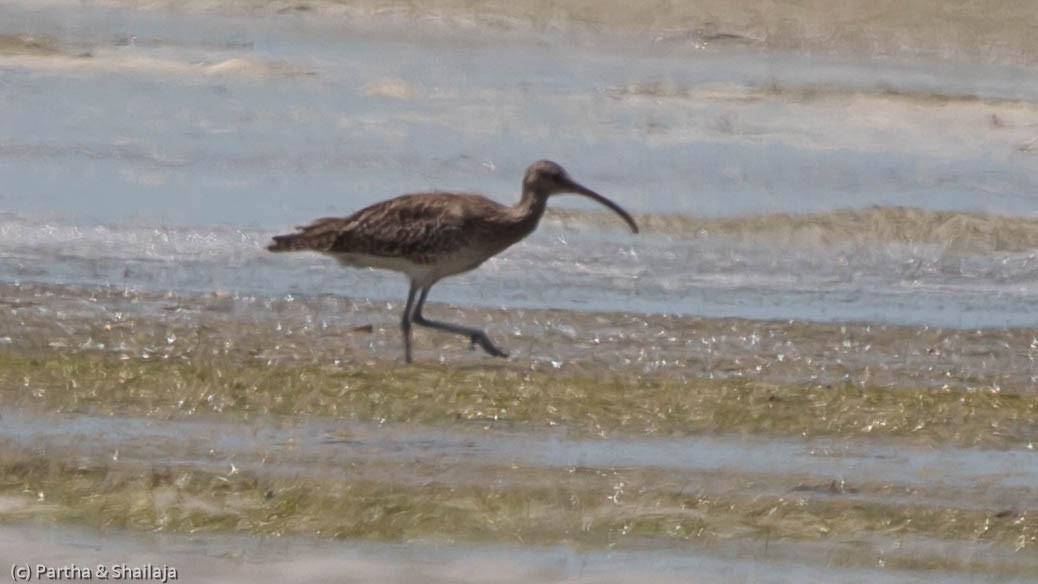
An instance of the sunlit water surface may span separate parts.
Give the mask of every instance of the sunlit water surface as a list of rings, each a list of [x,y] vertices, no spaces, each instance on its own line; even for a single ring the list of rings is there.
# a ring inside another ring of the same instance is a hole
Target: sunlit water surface
[[[376,336],[344,339],[341,346],[386,356],[400,351],[395,328],[406,285],[400,275],[347,270],[317,255],[272,256],[263,250],[270,236],[319,216],[344,215],[395,194],[433,188],[484,192],[502,202],[514,202],[525,165],[541,157],[560,161],[580,181],[622,204],[644,222],[637,237],[575,196],[551,201],[577,211],[548,217],[531,237],[475,271],[437,284],[431,300],[452,305],[458,318],[485,317],[493,335],[543,339],[517,348],[517,358],[550,368],[831,383],[1032,388],[1036,341],[1025,330],[1038,324],[1038,84],[1032,70],[1011,62],[973,60],[965,47],[944,61],[835,50],[815,53],[780,51],[750,42],[703,42],[709,35],[639,34],[370,18],[311,12],[169,11],[58,3],[4,3],[0,13],[0,281],[21,286],[70,286],[85,305],[101,290],[160,296],[176,319],[212,309],[248,319],[265,310],[317,330],[324,321],[375,326]],[[0,437],[13,448],[49,448],[200,467],[252,464],[273,452],[284,459],[268,473],[328,474],[359,459],[437,459],[464,467],[504,461],[547,468],[649,466],[677,474],[719,474],[736,489],[745,474],[774,473],[808,486],[854,478],[935,490],[947,506],[1033,508],[1034,452],[874,444],[855,437],[831,441],[697,437],[677,440],[571,439],[564,435],[351,425],[349,442],[321,419],[250,426],[68,415],[55,419],[25,410],[0,417]],[[301,568],[344,557],[371,578],[421,573],[443,581],[463,580],[489,564],[514,580],[597,579],[619,572],[679,581],[692,569],[714,581],[932,581],[932,574],[827,567],[832,546],[773,543],[767,556],[753,543],[718,544],[698,554],[426,547],[279,541],[276,547],[236,537],[157,541],[73,532],[7,530],[2,538],[44,540],[59,557],[84,558],[77,545],[135,555],[159,548],[190,564],[220,548],[301,577],[329,576]],[[1025,557],[975,544],[876,538],[869,545],[890,556],[989,557],[1027,572]],[[21,347],[28,335],[0,316],[0,343]],[[53,339],[61,335],[61,311],[42,295],[33,301],[55,311]],[[452,359],[454,346],[438,353],[423,345],[418,357]],[[940,573],[941,581],[969,581],[982,576]],[[104,318],[127,309],[108,299]],[[684,317],[752,319],[695,322]]]

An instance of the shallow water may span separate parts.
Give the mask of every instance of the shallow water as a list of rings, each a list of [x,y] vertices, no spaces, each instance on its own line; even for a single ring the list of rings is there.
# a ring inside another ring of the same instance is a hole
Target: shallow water
[[[513,201],[524,166],[539,157],[557,158],[578,178],[640,215],[735,218],[726,230],[675,231],[653,221],[640,237],[624,235],[618,220],[548,222],[542,230],[475,273],[445,281],[432,296],[458,304],[500,307],[541,307],[731,317],[867,321],[965,327],[1033,326],[1038,168],[1038,85],[1011,64],[863,58],[728,46],[671,45],[606,34],[565,35],[516,27],[492,33],[433,21],[412,34],[410,24],[366,18],[344,21],[307,14],[206,14],[127,9],[116,5],[78,6],[72,18],[58,8],[5,4],[0,30],[14,47],[0,57],[4,86],[0,118],[7,132],[1,147],[0,277],[12,281],[126,285],[153,290],[220,290],[272,296],[331,293],[394,301],[404,294],[398,277],[345,271],[321,257],[269,257],[262,249],[269,236],[320,215],[345,214],[398,193],[433,188],[476,190]],[[948,213],[899,230],[907,214],[896,205]],[[840,222],[826,223],[827,212],[852,209]],[[557,204],[590,208],[574,197],[560,197]],[[785,214],[816,214],[799,223]]]
[[[566,548],[525,548],[501,546],[343,542],[304,538],[108,533],[99,545],[96,531],[72,528],[53,529],[6,527],[0,530],[0,560],[8,564],[28,561],[51,566],[72,565],[93,568],[101,564],[126,563],[131,566],[150,565],[177,569],[179,581],[253,581],[272,577],[313,582],[399,583],[420,580],[436,583],[486,582],[488,572],[493,574],[492,581],[501,583],[546,582],[589,583],[688,582],[688,575],[695,573],[713,583],[757,582],[830,582],[839,578],[882,583],[923,583],[939,576],[943,582],[1012,582],[1024,580],[986,578],[981,574],[964,577],[932,570],[923,575],[882,568],[852,570],[810,566],[795,559],[775,559],[764,565],[751,559],[748,550],[718,549],[676,554],[663,552],[579,551]],[[905,547],[928,545],[924,542],[906,542]],[[983,550],[962,549],[962,553],[988,553]]]
[[[261,418],[245,424],[198,420],[172,420],[74,415],[41,415],[28,410],[7,410],[0,420],[0,439],[11,452],[27,448],[74,457],[82,469],[108,463],[113,474],[140,464],[178,473],[205,468],[229,477],[240,474],[258,477],[349,477],[380,481],[390,490],[406,484],[465,487],[490,484],[497,488],[539,488],[545,468],[560,467],[572,476],[610,474],[617,476],[607,499],[618,507],[634,505],[646,487],[628,482],[636,469],[651,469],[700,498],[718,496],[754,499],[776,496],[807,501],[829,499],[861,508],[873,506],[922,506],[933,510],[1006,508],[1001,514],[1024,517],[1035,504],[1033,451],[1023,450],[927,449],[839,440],[758,440],[734,436],[663,440],[570,439],[561,434],[537,436],[500,430],[470,430]],[[94,555],[105,562],[159,561],[191,574],[199,558],[217,565],[209,569],[227,569],[219,559],[229,554],[237,562],[295,570],[313,569],[309,557],[350,563],[365,560],[376,582],[389,577],[392,565],[432,562],[436,566],[460,564],[457,568],[478,582],[472,563],[486,563],[509,573],[522,580],[533,567],[550,570],[537,579],[592,578],[595,582],[608,571],[621,581],[640,577],[663,582],[686,575],[691,568],[710,581],[760,581],[766,564],[774,580],[822,581],[868,577],[870,581],[914,581],[912,570],[883,569],[883,564],[922,558],[933,565],[950,565],[970,557],[974,571],[985,565],[1005,578],[1030,573],[1036,567],[1031,556],[984,544],[902,536],[894,547],[881,536],[872,541],[835,539],[825,542],[780,538],[773,543],[743,536],[686,547],[680,555],[657,543],[642,551],[578,551],[562,548],[457,545],[313,544],[302,538],[286,538],[273,553],[269,541],[239,537],[151,537],[108,531],[97,545],[99,534],[69,530],[44,536],[62,553],[50,552],[43,561],[52,562],[64,555],[83,566]],[[9,561],[24,562],[41,555],[6,547]],[[6,500],[4,514],[17,516],[26,504]],[[862,558],[880,558],[879,570],[862,568]],[[522,469],[503,479],[500,466]],[[33,530],[4,528],[8,536]],[[67,549],[71,541],[90,551]],[[956,581],[953,572],[941,577]]]
[[[223,421],[186,420],[168,421],[146,418],[74,415],[42,416],[29,410],[14,410],[0,419],[0,437],[12,448],[54,448],[91,458],[111,457],[123,463],[184,466],[278,474],[315,476],[348,472],[357,461],[405,463],[424,460],[446,468],[509,465],[570,468],[622,468],[647,467],[681,475],[717,476],[736,490],[745,476],[764,477],[759,481],[781,486],[792,478],[803,485],[865,482],[911,488],[927,487],[930,505],[986,505],[999,499],[1021,510],[1038,505],[1038,494],[1028,487],[1038,482],[1038,468],[1032,464],[1033,448],[1003,450],[946,448],[937,451],[894,444],[861,444],[853,440],[761,440],[750,437],[697,436],[683,439],[567,439],[565,430],[539,435],[495,429],[468,430],[314,420],[297,421],[273,419],[233,425]],[[430,479],[403,465],[392,480],[421,483]],[[447,473],[436,476],[455,484],[464,484],[465,473],[451,479]],[[839,488],[840,494],[855,500],[855,494]],[[768,493],[756,484],[751,490]]]
[[[455,304],[499,308],[542,308],[766,319],[869,322],[966,328],[1035,326],[1038,322],[1035,288],[1038,260],[1033,250],[948,249],[956,242],[811,243],[811,239],[838,240],[843,233],[817,235],[808,227],[789,226],[790,218],[779,216],[775,235],[728,234],[691,236],[647,233],[637,237],[611,232],[596,232],[573,221],[557,223],[549,218],[535,235],[475,271],[448,279],[436,286],[431,299]],[[224,292],[271,297],[334,295],[396,302],[404,297],[407,283],[397,274],[364,270],[344,270],[335,261],[316,255],[273,256],[263,249],[272,230],[226,226],[183,226],[118,223],[92,225],[8,214],[0,217],[1,276],[8,281],[116,286],[149,291]],[[995,221],[990,235],[978,235],[970,245],[982,248],[999,244],[996,237],[1009,231],[1011,220]],[[1038,228],[1024,222],[1015,231],[1029,238]],[[991,223],[985,218],[960,217],[963,223]],[[874,239],[882,234],[858,233],[853,236]],[[932,231],[905,237],[931,237]]]
[[[26,526],[54,518],[45,493],[2,501],[0,539],[45,541],[54,556],[79,561],[170,558],[235,581],[270,571],[331,582],[356,571],[358,581],[483,581],[491,573],[506,581],[683,581],[690,570],[710,581],[1002,581],[1032,577],[1036,467],[1032,410],[1014,406],[1033,395],[1038,377],[1038,91],[1034,9],[1027,3],[973,3],[963,12],[911,1],[883,10],[847,6],[842,12],[728,2],[667,5],[633,13],[625,2],[559,6],[536,2],[337,3],[200,0],[176,7],[53,1],[0,4],[0,350],[56,366],[82,356],[121,363],[197,360],[196,348],[233,367],[306,363],[390,370],[401,349],[397,321],[406,285],[399,275],[348,270],[315,255],[274,256],[262,250],[270,236],[319,216],[347,214],[391,195],[433,188],[482,191],[503,202],[515,201],[523,169],[535,159],[550,158],[639,217],[643,233],[632,237],[618,220],[573,197],[558,197],[537,233],[475,271],[437,284],[429,311],[460,322],[480,323],[514,355],[507,363],[491,362],[443,335],[418,335],[417,360],[509,372],[552,371],[582,379],[752,380],[763,383],[958,392],[1004,397],[1010,415],[970,442],[940,442],[940,434],[875,439],[870,424],[831,438],[799,437],[780,428],[748,435],[684,430],[671,437],[617,434],[592,438],[565,424],[543,429],[480,416],[421,424],[379,424],[307,415],[248,419],[180,412],[168,419],[90,407],[28,407],[31,384],[4,388],[0,435],[12,474],[36,460],[117,475],[168,466],[219,482],[246,475],[346,489],[366,480],[391,493],[426,488],[515,489],[535,502],[544,483],[564,484],[562,497],[607,502],[630,523],[604,541],[556,534],[541,538],[591,547],[482,546],[478,541],[391,544],[223,533],[194,537]],[[700,540],[665,539],[701,519],[710,528]],[[662,530],[633,545],[624,535],[656,521]],[[732,499],[730,507],[683,508],[687,499]],[[165,486],[136,496],[159,509]],[[184,509],[205,498],[182,489]],[[612,507],[586,522],[610,522]],[[28,561],[24,548],[3,560]]]

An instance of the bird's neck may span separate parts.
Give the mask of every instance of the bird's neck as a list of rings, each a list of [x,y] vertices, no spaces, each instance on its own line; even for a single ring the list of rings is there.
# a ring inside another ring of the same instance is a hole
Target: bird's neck
[[[525,190],[518,204],[509,209],[511,217],[515,223],[516,228],[521,231],[525,235],[533,231],[544,213],[546,208],[547,197]]]

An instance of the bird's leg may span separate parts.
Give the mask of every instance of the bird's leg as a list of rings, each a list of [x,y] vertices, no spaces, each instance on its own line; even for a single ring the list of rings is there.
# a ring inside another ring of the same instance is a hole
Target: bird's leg
[[[413,322],[419,325],[457,334],[468,336],[473,347],[478,343],[485,352],[492,356],[507,358],[507,354],[492,343],[484,331],[459,325],[429,320],[422,316],[422,309],[431,286],[423,287],[413,313]]]
[[[401,328],[403,335],[405,355],[405,363],[411,364],[412,360],[412,308],[414,304],[415,297],[418,287],[412,283],[410,287],[407,300],[401,322]]]

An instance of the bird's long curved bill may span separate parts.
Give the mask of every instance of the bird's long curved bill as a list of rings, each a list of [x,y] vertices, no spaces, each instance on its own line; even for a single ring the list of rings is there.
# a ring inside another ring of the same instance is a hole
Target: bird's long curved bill
[[[601,195],[571,180],[570,188],[572,192],[586,196],[609,208],[620,216],[630,227],[633,233],[638,233],[639,229],[636,223],[629,213],[612,201]]]

